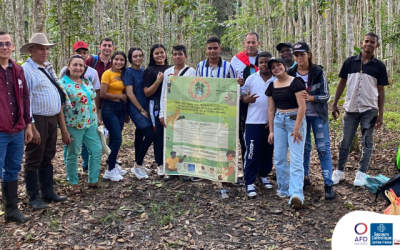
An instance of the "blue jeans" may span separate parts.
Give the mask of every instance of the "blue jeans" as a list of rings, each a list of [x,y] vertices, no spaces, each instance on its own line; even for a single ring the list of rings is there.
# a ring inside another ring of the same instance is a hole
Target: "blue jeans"
[[[291,134],[295,126],[296,121],[291,119],[290,116],[297,115],[297,111],[282,113],[276,110],[274,121],[274,160],[276,168],[276,172],[278,185],[278,192],[285,195],[290,196],[289,204],[293,197],[298,197],[303,203],[304,199],[303,191],[304,179],[304,170],[303,165],[304,147],[306,135],[306,121],[304,118],[299,131],[304,139],[298,143],[293,141],[293,137]],[[288,148],[290,151],[290,165],[287,158]]]
[[[89,158],[89,153],[87,148],[85,144],[83,143],[82,142],[81,152],[81,156],[83,161],[82,165],[82,169],[88,170]],[[64,145],[64,162],[65,166],[67,164],[66,160],[67,156],[67,145]]]
[[[330,148],[330,144],[329,129],[328,122],[324,123],[322,119],[318,116],[306,116],[307,130],[307,134],[305,144],[304,161],[303,165],[304,167],[304,175],[309,177],[310,155],[312,149],[311,134],[311,129],[312,127],[315,142],[318,154],[320,161],[322,171],[322,175],[324,179],[324,185],[333,185],[332,176],[332,160]]]
[[[272,158],[274,146],[268,143],[269,128],[265,128],[266,124],[246,124],[245,128],[244,139],[246,143],[244,148],[246,148],[244,162],[244,172],[245,176],[244,179],[246,185],[254,184],[257,174],[261,177],[266,177],[271,172],[273,164],[272,162]]]
[[[108,170],[114,169],[116,162],[117,157],[122,141],[122,132],[126,115],[125,106],[124,101],[116,102],[109,100],[104,100],[103,102],[101,111],[104,124],[109,132],[109,145],[111,152],[108,158]]]
[[[18,177],[18,173],[21,171],[21,167],[22,159],[24,151],[24,130],[23,130],[15,134],[0,133],[0,178],[3,182],[7,182],[16,181]]]
[[[374,132],[374,127],[377,120],[378,110],[372,109],[361,113],[351,112],[346,112],[343,116],[343,136],[339,146],[339,153],[338,170],[344,171],[345,167],[348,157],[351,145],[359,124],[360,124],[362,135],[362,155],[359,164],[359,171],[366,173],[372,155],[374,140],[373,141]]]

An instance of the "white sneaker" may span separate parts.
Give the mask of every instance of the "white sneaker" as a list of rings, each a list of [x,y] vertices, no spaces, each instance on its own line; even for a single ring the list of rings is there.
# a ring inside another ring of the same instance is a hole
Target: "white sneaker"
[[[254,184],[249,184],[251,185],[247,185],[246,188],[246,193],[248,197],[253,197],[257,195]]]
[[[158,167],[157,165],[157,172],[158,176],[162,176],[165,175],[164,168],[164,166],[163,165],[159,165]]]
[[[273,185],[268,181],[267,177],[260,177],[260,181],[261,181],[265,188],[270,189],[274,188],[273,187]]]
[[[335,170],[332,175],[332,180],[334,185],[338,184],[340,182],[338,181],[345,180],[345,173],[344,171],[336,170]]]
[[[127,174],[127,171],[122,168],[119,164],[116,164],[115,167],[118,171],[121,176],[123,176]]]
[[[115,182],[122,181],[123,179],[123,177],[121,176],[116,168],[115,167],[112,171],[106,170],[103,176],[104,179],[108,179],[112,181],[117,181]]]
[[[147,178],[145,177],[148,175],[144,175],[141,170],[140,168],[135,165],[135,166],[131,168],[131,172],[139,179]]]
[[[355,179],[353,183],[354,186],[363,186],[365,185],[365,181],[366,173],[360,172],[362,171],[357,171]]]
[[[142,171],[145,171],[143,172],[147,175],[151,174],[151,169],[145,167],[141,167]]]
[[[135,168],[137,168],[140,173],[140,174],[142,177],[143,178],[148,179],[149,177],[147,173],[146,168],[140,165],[136,165],[135,163]]]

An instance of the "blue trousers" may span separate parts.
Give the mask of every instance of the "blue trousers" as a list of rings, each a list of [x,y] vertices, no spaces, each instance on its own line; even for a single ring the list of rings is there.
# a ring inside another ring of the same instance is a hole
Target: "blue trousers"
[[[290,196],[289,205],[292,198],[295,197],[299,198],[303,203],[304,199],[303,189],[304,181],[304,169],[303,165],[304,149],[304,138],[306,138],[306,121],[304,118],[301,125],[300,130],[303,140],[298,143],[293,141],[293,136],[290,134],[293,132],[296,120],[291,119],[291,116],[297,115],[297,111],[294,111],[285,113],[276,111],[274,122],[274,149],[275,151],[274,158],[276,169],[276,173],[278,185],[278,192]],[[288,149],[290,152],[290,163],[288,160]]]
[[[16,181],[18,177],[18,173],[21,171],[21,167],[22,159],[24,151],[24,130],[23,130],[15,134],[0,133],[0,178],[3,182],[7,182]]]
[[[309,176],[310,155],[312,150],[311,135],[311,128],[312,128],[314,136],[316,146],[318,154],[320,161],[322,171],[322,175],[324,179],[324,185],[333,185],[332,176],[332,162],[330,146],[329,127],[327,122],[324,123],[322,119],[318,116],[306,116],[307,128],[307,134],[305,143],[304,158],[303,167],[304,165],[304,175]]]
[[[266,177],[271,172],[273,164],[272,159],[273,152],[274,146],[268,143],[269,129],[265,128],[266,124],[246,124],[245,129],[244,137],[245,141],[246,149],[244,161],[244,179],[246,185],[254,184],[257,174],[261,177]]]
[[[103,102],[101,111],[104,124],[109,132],[109,146],[111,150],[108,160],[108,171],[114,169],[119,150],[122,142],[122,132],[126,115],[125,105],[124,101],[116,102],[109,100],[104,100]]]

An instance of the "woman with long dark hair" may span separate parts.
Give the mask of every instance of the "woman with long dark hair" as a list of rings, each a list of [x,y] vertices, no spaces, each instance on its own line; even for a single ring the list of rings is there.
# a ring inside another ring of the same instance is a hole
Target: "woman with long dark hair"
[[[131,65],[125,71],[122,78],[126,89],[126,93],[128,97],[127,104],[127,112],[136,127],[135,134],[135,141],[134,145],[135,151],[135,164],[131,170],[131,171],[138,179],[149,178],[143,166],[143,160],[154,138],[154,131],[147,109],[147,99],[144,92],[143,85],[143,80],[144,68],[141,66],[143,61],[143,52],[141,48],[137,47],[131,47],[128,53],[128,59]]]
[[[304,118],[305,114],[306,106],[303,94],[305,91],[305,84],[302,78],[289,76],[286,71],[286,66],[283,60],[279,58],[271,58],[268,62],[268,67],[277,80],[269,85],[266,91],[268,98],[268,107],[269,135],[268,140],[270,144],[274,143],[274,160],[276,168],[276,174],[278,185],[278,190],[277,195],[282,198],[290,197],[289,204],[296,209],[302,209],[304,198],[303,190],[304,178],[303,157],[304,153],[304,139],[306,135],[306,123]],[[288,148],[290,152],[290,164],[287,158]]]
[[[306,101],[306,112],[307,134],[305,142],[304,159],[303,163],[305,176],[304,181],[304,186],[311,186],[311,182],[309,177],[310,155],[312,149],[311,138],[311,127],[313,132],[316,146],[321,165],[325,188],[325,199],[327,200],[336,198],[333,190],[332,171],[332,161],[330,147],[330,141],[328,121],[328,107],[329,93],[328,82],[322,67],[312,63],[312,54],[307,43],[303,42],[297,42],[294,47],[294,54],[297,65],[288,71],[289,75],[302,78],[306,84],[307,93],[304,92],[304,97]]]
[[[69,60],[66,72],[60,81],[70,99],[72,107],[64,107],[63,111],[68,132],[73,140],[66,146],[66,163],[67,179],[70,184],[74,186],[72,192],[76,193],[80,191],[76,186],[78,183],[78,168],[77,163],[79,154],[83,141],[87,147],[89,155],[88,174],[88,187],[97,187],[102,151],[100,137],[97,131],[98,121],[98,115],[95,103],[96,92],[90,80],[84,78],[85,64],[84,58],[79,55],[74,55]]]
[[[127,58],[124,52],[120,51],[113,52],[111,59],[111,68],[103,73],[101,81],[100,92],[100,97],[104,100],[102,106],[101,112],[104,124],[109,132],[109,145],[111,152],[108,158],[108,167],[103,176],[104,179],[108,179],[112,181],[119,181],[123,180],[122,174],[123,176],[128,172],[124,170],[118,165],[116,165],[116,160],[122,141],[122,132],[126,116],[126,109],[125,104],[127,100],[127,96],[124,92],[125,88],[121,77],[125,70],[127,62]]]
[[[163,160],[163,146],[164,128],[159,119],[160,103],[162,89],[162,85],[164,77],[164,71],[169,68],[165,47],[161,44],[155,44],[151,47],[150,54],[150,58],[149,67],[144,71],[143,82],[145,96],[148,98],[148,112],[150,116],[153,126],[155,133],[155,135],[153,143],[155,160],[157,165],[157,174],[160,176],[164,175]]]

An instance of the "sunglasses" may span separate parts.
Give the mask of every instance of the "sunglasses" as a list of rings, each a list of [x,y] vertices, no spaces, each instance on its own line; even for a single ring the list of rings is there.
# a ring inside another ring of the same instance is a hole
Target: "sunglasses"
[[[11,42],[7,42],[3,43],[5,42],[0,42],[0,48],[4,47],[9,48],[13,45],[12,44]]]

